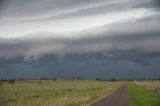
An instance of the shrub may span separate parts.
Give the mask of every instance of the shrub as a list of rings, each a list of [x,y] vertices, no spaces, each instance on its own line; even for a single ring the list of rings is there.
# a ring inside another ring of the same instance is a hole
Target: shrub
[[[98,78],[97,76],[96,81],[103,81],[105,80],[99,77]]]
[[[42,83],[42,81],[38,81],[38,84],[41,85]]]
[[[116,81],[118,80],[114,78],[109,81]]]

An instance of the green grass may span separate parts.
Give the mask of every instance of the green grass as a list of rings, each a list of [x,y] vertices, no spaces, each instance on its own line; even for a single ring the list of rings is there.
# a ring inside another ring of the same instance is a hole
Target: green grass
[[[131,101],[129,102],[131,102],[131,106],[160,106],[160,93],[155,92],[151,90],[146,89],[143,87],[142,86],[130,83],[129,84],[129,93]]]
[[[14,85],[6,83],[0,86],[0,102],[1,106],[83,106],[88,106],[94,102],[109,94],[113,92],[122,84],[121,82],[93,81],[86,81],[88,80],[80,81],[72,81],[60,80],[55,82],[53,81],[44,81],[43,80],[41,84],[37,83],[40,81],[24,81],[16,82]]]

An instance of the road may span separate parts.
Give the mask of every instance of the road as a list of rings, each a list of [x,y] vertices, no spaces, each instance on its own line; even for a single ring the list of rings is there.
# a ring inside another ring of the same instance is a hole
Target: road
[[[128,89],[127,84],[125,84],[116,91],[112,94],[95,103],[91,106],[129,106],[129,102]]]

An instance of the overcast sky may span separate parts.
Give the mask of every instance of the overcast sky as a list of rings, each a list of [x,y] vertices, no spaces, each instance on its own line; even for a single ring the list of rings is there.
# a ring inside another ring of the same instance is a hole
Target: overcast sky
[[[0,0],[0,59],[10,60],[15,59],[20,57],[24,62],[36,61],[40,59],[46,55],[57,55],[61,62],[65,56],[72,54],[81,55],[87,55],[95,53],[100,53],[106,58],[107,62],[116,61],[121,61],[130,62],[136,64],[146,65],[153,64],[158,61],[160,63],[160,5],[160,0]],[[95,58],[91,58],[91,61],[98,61],[96,55]],[[103,61],[101,58],[99,61]]]
[[[160,52],[160,36],[159,38],[160,30],[160,4],[159,0],[94,0],[0,0],[0,39],[0,58],[4,58],[8,59],[13,58],[20,56],[24,57],[24,60],[30,60],[31,57],[37,59],[46,54],[56,54],[63,55],[71,53],[82,53],[103,52],[108,53],[114,50],[136,50],[141,52],[146,53]]]
[[[56,37],[58,36],[53,33],[55,33],[59,33],[58,37],[77,37],[80,34],[69,34],[65,35],[62,33],[67,33],[74,32],[79,33],[83,31],[90,30],[92,28],[104,26],[109,27],[116,23],[124,23],[128,22],[128,26],[131,21],[139,21],[143,22],[145,19],[149,19],[151,26],[156,26],[149,30],[157,30],[157,23],[159,15],[159,4],[160,4],[159,0],[102,0],[0,0],[1,4],[0,11],[0,37],[6,38],[15,37],[19,37],[28,36],[31,34],[44,32],[42,33],[52,33],[51,36]],[[38,38],[40,35],[30,35]],[[114,28],[110,30],[117,31]],[[109,33],[104,33],[107,35]],[[42,36],[46,36],[45,34]]]

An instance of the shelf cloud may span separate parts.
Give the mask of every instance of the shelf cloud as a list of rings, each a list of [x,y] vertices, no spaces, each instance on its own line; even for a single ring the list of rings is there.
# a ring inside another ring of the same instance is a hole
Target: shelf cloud
[[[129,62],[146,66],[150,65],[155,63],[154,59],[160,58],[160,10],[160,0],[0,0],[0,60],[8,61],[13,60],[17,58],[21,58],[25,62],[39,61],[42,58],[48,55],[56,55],[59,59],[61,61],[66,57],[70,55],[90,55],[100,53],[104,56],[103,59],[98,59],[98,60],[91,58],[91,60],[102,61],[107,61],[107,64],[113,61],[122,61]]]
[[[105,25],[98,27],[92,28],[84,31],[69,33],[49,33],[45,32],[41,33],[36,33],[20,38],[8,39],[10,38],[4,38],[0,39],[0,58],[11,59],[18,57],[22,57],[25,61],[37,60],[45,55],[52,54],[59,56],[64,56],[70,54],[86,54],[95,53],[99,52],[107,54],[110,56],[112,55],[116,57],[117,53],[114,54],[115,51],[121,51],[120,53],[123,51],[136,51],[135,55],[139,55],[139,53],[144,55],[144,57],[141,61],[147,57],[145,56],[149,56],[147,58],[153,57],[153,56],[149,54],[158,54],[160,53],[160,49],[158,45],[160,45],[160,34],[159,21],[160,20],[155,17],[159,17],[157,15],[150,17],[138,20],[134,20],[126,22],[122,22],[116,23],[109,25]],[[65,36],[69,36],[71,34],[75,34],[79,37],[54,37],[61,35]],[[38,38],[35,36],[39,36]],[[158,56],[160,55],[155,55]],[[123,58],[118,58],[121,59]]]

